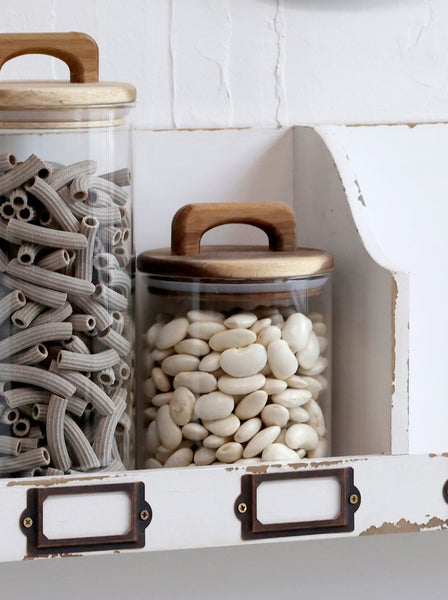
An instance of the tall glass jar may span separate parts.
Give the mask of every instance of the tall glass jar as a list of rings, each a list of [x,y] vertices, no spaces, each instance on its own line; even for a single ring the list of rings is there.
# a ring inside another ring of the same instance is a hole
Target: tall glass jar
[[[60,474],[82,471],[121,470],[133,466],[133,319],[132,310],[133,282],[133,251],[131,197],[131,158],[129,113],[135,102],[135,89],[131,84],[98,82],[98,48],[93,39],[82,33],[0,35],[0,66],[17,55],[32,53],[50,54],[67,62],[72,81],[0,81],[0,477]]]
[[[304,457],[330,456],[331,404],[331,299],[330,280],[333,263],[332,256],[322,250],[296,248],[294,211],[282,203],[188,204],[173,219],[171,248],[147,251],[138,256],[139,312],[138,340],[140,361],[137,425],[138,429],[137,455],[140,466],[151,468],[271,461],[295,462]],[[215,226],[229,223],[247,223],[263,229],[269,237],[269,249],[259,246],[200,246],[201,235]]]

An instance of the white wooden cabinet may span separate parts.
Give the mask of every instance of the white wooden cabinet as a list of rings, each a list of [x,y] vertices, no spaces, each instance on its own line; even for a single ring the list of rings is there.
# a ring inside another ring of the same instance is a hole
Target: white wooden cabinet
[[[448,148],[448,126],[444,124],[424,125],[294,127],[283,129],[243,129],[208,131],[136,131],[134,135],[136,165],[135,180],[136,241],[138,251],[168,244],[170,219],[179,206],[189,202],[281,200],[293,206],[297,215],[299,245],[322,247],[335,255],[333,357],[333,459],[303,461],[294,465],[203,467],[27,480],[0,480],[0,561],[19,560],[27,555],[26,537],[19,528],[28,490],[36,486],[55,489],[70,486],[144,482],[146,500],[152,508],[152,519],[146,530],[146,543],[142,551],[259,543],[241,540],[241,525],[233,507],[241,491],[241,476],[254,474],[353,468],[354,484],[362,496],[351,532],[322,534],[316,537],[366,535],[385,532],[442,529],[448,527],[448,506],[441,492],[448,475],[446,432],[448,405],[446,398],[446,337],[448,314],[445,308],[448,279],[443,213],[448,186],[448,171],[444,163]],[[50,537],[60,535],[101,535],[124,532],[129,525],[130,507],[123,499],[93,495],[87,504],[68,496],[44,510],[43,529]],[[259,495],[259,510],[269,519],[280,522],[294,514],[310,520],[312,513],[303,514],[303,491],[291,482],[271,485],[267,508]],[[332,479],[316,488],[315,516],[337,514],[338,507]],[[236,242],[241,227],[225,227],[206,235],[204,241]],[[263,233],[252,231],[253,241],[263,242]]]

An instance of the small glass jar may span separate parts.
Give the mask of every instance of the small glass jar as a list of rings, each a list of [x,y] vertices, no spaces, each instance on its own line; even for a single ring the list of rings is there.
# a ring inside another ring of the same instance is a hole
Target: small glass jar
[[[315,458],[330,455],[331,403],[331,300],[330,277],[334,265],[332,256],[321,250],[296,248],[294,211],[282,203],[219,203],[190,205],[182,208],[173,218],[171,247],[144,252],[138,256],[138,354],[141,358],[138,375],[137,458],[140,467],[148,468],[237,463],[249,464],[268,461],[296,462],[303,457]],[[269,249],[261,246],[200,246],[201,236],[212,227],[230,223],[246,223],[263,229],[269,237]]]
[[[133,466],[132,390],[134,329],[132,312],[133,256],[131,198],[131,155],[129,113],[135,102],[135,89],[131,84],[98,82],[98,48],[93,39],[82,33],[0,35],[0,67],[8,60],[21,54],[38,53],[51,55],[66,61],[72,81],[0,81],[0,389],[0,477],[60,474],[82,471],[121,470]]]

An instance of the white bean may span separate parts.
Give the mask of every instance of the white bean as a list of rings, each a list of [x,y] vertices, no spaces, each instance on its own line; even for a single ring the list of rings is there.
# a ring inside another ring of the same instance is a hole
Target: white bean
[[[312,368],[308,369],[300,368],[298,372],[302,375],[312,376],[316,376],[320,374],[327,368],[328,362],[325,357],[320,356],[314,364]]]
[[[282,330],[282,339],[286,341],[294,352],[300,351],[305,349],[308,343],[311,332],[313,328],[313,322],[302,313],[295,313],[288,317]]]
[[[271,426],[263,429],[252,438],[248,443],[244,450],[243,455],[244,458],[251,458],[256,456],[262,453],[265,448],[269,445],[273,443],[278,436],[281,428],[278,426]]]
[[[170,403],[170,401],[173,395],[172,392],[167,392],[165,393],[157,394],[152,397],[152,405],[156,407],[159,407]]]
[[[175,389],[181,386],[186,387],[196,393],[203,394],[211,392],[215,390],[217,386],[217,382],[215,377],[212,374],[203,372],[180,372],[175,377],[173,383]]]
[[[234,434],[234,440],[237,442],[244,443],[248,441],[257,434],[260,430],[262,426],[262,422],[260,418],[254,417],[244,422]]]
[[[276,404],[282,405],[286,408],[292,408],[306,404],[311,398],[311,392],[307,390],[299,389],[288,388],[281,393],[272,395],[272,401]]]
[[[193,321],[188,327],[188,334],[193,338],[197,338],[203,340],[208,340],[217,333],[225,330],[225,326],[221,323],[213,321]]]
[[[237,328],[215,333],[209,340],[209,344],[212,349],[216,351],[222,351],[231,348],[237,348],[247,346],[255,342],[257,336],[254,332],[246,329]]]
[[[262,456],[262,461],[292,460],[297,460],[298,456],[296,452],[287,446],[283,444],[279,443],[272,443],[266,447],[263,451]]]
[[[309,387],[307,382],[306,379],[297,375],[292,375],[292,376],[286,379],[287,387],[298,389],[304,389]]]
[[[172,394],[172,397],[169,405],[171,418],[176,425],[181,426],[187,425],[191,421],[196,400],[194,394],[187,388],[183,386],[179,386]]]
[[[267,378],[265,384],[262,389],[266,391],[268,395],[279,393],[285,390],[288,386],[284,380],[272,378]]]
[[[276,340],[281,340],[281,332],[279,328],[275,326],[271,325],[263,329],[258,335],[257,339],[257,343],[258,343],[266,347],[268,347],[270,343]]]
[[[268,393],[264,390],[257,390],[244,397],[238,404],[235,410],[235,413],[237,417],[244,420],[249,419],[256,416],[262,411],[266,404],[268,399]]]
[[[266,378],[260,374],[256,374],[248,377],[234,378],[228,375],[221,376],[218,380],[218,388],[223,392],[232,395],[245,395],[261,388],[265,384]]]
[[[225,315],[222,313],[210,310],[192,310],[187,313],[188,320],[193,321],[213,321],[221,323],[225,320]]]
[[[210,351],[208,344],[203,340],[195,338],[189,338],[181,341],[174,345],[174,349],[176,353],[183,354],[190,354],[198,357],[207,355]]]
[[[261,413],[261,418],[264,425],[269,426],[277,425],[280,427],[285,427],[289,420],[289,414],[288,409],[278,404],[270,404],[263,409]]]
[[[197,357],[187,354],[173,354],[175,355],[169,356],[162,361],[161,367],[165,374],[173,377],[182,371],[194,371],[198,368],[200,361]]]
[[[226,373],[235,377],[245,377],[256,374],[266,365],[267,359],[266,349],[260,344],[251,344],[242,348],[229,348],[223,351],[220,357],[220,366]]]
[[[198,367],[200,371],[211,372],[216,371],[218,368],[219,370],[221,353],[216,352],[212,352],[204,356],[200,362]]]
[[[232,396],[216,391],[200,396],[196,402],[195,409],[195,413],[198,418],[205,420],[215,420],[224,418],[231,414],[234,408],[234,400]]]
[[[253,324],[250,328],[253,331],[257,334],[267,327],[271,325],[271,319],[269,318],[266,318],[259,320]]]
[[[289,414],[289,419],[294,422],[299,423],[301,423],[308,422],[310,418],[309,414],[304,407],[300,406],[292,408],[288,408]]]
[[[298,362],[294,354],[285,340],[275,340],[268,345],[267,352],[269,365],[276,378],[281,379],[286,379],[296,373],[298,366]]]
[[[152,421],[149,426],[146,432],[146,449],[150,454],[154,454],[157,450],[160,445],[160,439],[158,433],[156,421]]]
[[[171,382],[169,378],[165,374],[160,367],[154,367],[151,373],[151,378],[156,388],[157,389],[163,392],[167,392],[171,390]]]
[[[216,449],[228,442],[233,438],[229,437],[223,437],[212,434],[211,434],[203,440],[203,446],[204,446],[211,449]]]
[[[257,317],[255,314],[247,312],[238,313],[233,315],[225,320],[224,323],[225,326],[230,329],[240,328],[244,329],[249,328],[257,321]]]
[[[236,415],[232,414],[222,419],[207,421],[203,421],[203,424],[211,433],[221,437],[226,437],[232,435],[237,431],[240,426],[240,421]]]
[[[165,405],[160,407],[158,411],[156,421],[157,425],[157,429],[162,445],[169,450],[175,449],[182,441],[182,432],[179,426],[174,423],[170,415],[170,411],[169,406]]]
[[[166,349],[172,347],[186,337],[189,324],[188,320],[185,318],[177,318],[179,319],[174,319],[161,327],[156,336],[155,345],[160,350]]]
[[[296,352],[296,357],[299,363],[300,367],[307,369],[313,368],[320,355],[320,347],[318,338],[314,332],[315,331],[311,331],[308,343],[304,350]]]
[[[241,459],[243,452],[243,447],[240,443],[234,442],[229,442],[219,447],[216,452],[216,457],[220,462],[227,463],[232,463],[237,460]]]
[[[294,449],[294,450],[301,449],[308,451],[315,449],[317,446],[319,439],[318,434],[310,425],[303,423],[291,425],[287,430],[286,435],[286,443],[288,447]]]
[[[181,467],[186,467],[192,462],[193,458],[193,450],[190,448],[184,448],[179,449],[169,456],[165,462],[164,467],[168,468]]]
[[[198,466],[204,466],[212,464],[216,458],[216,450],[210,448],[204,447],[199,447],[194,454],[194,463]]]
[[[307,455],[308,455],[309,458],[321,458],[327,456],[328,448],[328,443],[326,439],[325,438],[321,438],[318,443],[316,447],[312,450],[308,451]]]
[[[198,423],[189,423],[182,427],[182,433],[184,437],[188,440],[196,441],[200,441],[206,438],[209,434],[208,430],[202,425]]]

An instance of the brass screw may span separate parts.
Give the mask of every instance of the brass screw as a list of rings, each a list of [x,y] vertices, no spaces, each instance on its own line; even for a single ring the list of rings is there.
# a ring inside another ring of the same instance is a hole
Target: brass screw
[[[140,512],[140,519],[144,521],[148,520],[150,515],[149,511],[146,509],[145,509]]]
[[[242,514],[246,513],[247,509],[248,508],[246,503],[239,503],[237,507],[238,512],[241,514]]]
[[[25,528],[31,528],[33,525],[33,521],[30,517],[26,517],[23,521],[23,524]]]
[[[359,496],[356,494],[352,494],[349,499],[349,502],[353,505],[358,503],[359,501]]]

